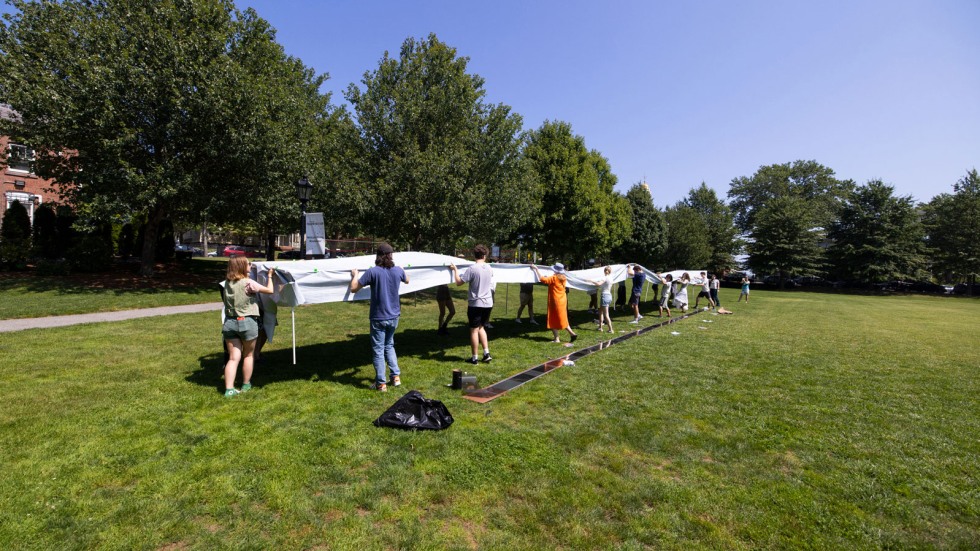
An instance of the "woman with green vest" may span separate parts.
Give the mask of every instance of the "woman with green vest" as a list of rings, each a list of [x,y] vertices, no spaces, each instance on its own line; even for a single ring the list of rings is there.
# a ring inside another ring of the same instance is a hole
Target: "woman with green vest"
[[[226,275],[226,280],[222,282],[225,319],[222,330],[229,358],[224,369],[225,397],[232,397],[251,389],[251,379],[254,361],[253,355],[261,321],[259,317],[259,293],[268,294],[273,293],[273,268],[269,268],[267,282],[264,286],[248,277],[250,261],[245,256],[236,256],[229,259]],[[243,383],[240,391],[234,385],[240,360],[242,364]]]

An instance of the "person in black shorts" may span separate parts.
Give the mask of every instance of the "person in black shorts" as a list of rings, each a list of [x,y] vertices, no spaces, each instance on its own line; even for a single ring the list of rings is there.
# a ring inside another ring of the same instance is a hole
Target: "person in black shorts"
[[[529,322],[534,325],[538,325],[533,314],[533,297],[534,283],[521,283],[519,296],[520,298],[520,304],[515,321],[517,323],[521,323],[521,315],[525,307],[527,306]]]
[[[437,334],[442,335],[448,335],[448,324],[455,315],[455,308],[448,285],[439,285],[436,290],[436,299],[439,309],[439,326]],[[448,317],[446,314],[448,311]]]
[[[474,249],[475,263],[469,266],[461,277],[455,264],[450,265],[454,280],[458,286],[469,282],[467,317],[469,326],[472,356],[467,362],[477,365],[479,345],[483,347],[483,354],[482,361],[489,362],[493,359],[490,354],[487,335],[485,327],[488,322],[493,305],[492,286],[493,270],[486,262],[488,251],[485,245],[479,244]]]

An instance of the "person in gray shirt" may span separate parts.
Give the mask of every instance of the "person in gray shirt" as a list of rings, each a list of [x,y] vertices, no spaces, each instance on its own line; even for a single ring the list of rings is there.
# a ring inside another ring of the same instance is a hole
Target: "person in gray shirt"
[[[461,277],[455,264],[450,265],[456,285],[469,284],[467,316],[469,325],[472,356],[467,362],[477,365],[479,348],[482,344],[484,362],[489,362],[493,359],[490,354],[487,335],[485,327],[488,322],[493,305],[492,286],[493,269],[485,262],[489,252],[486,246],[479,244],[474,249],[475,264],[471,265]]]

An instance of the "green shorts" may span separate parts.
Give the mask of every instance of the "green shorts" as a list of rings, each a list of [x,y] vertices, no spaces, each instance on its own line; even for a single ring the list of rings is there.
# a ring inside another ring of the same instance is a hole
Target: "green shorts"
[[[222,334],[225,340],[229,340],[238,339],[244,341],[251,341],[257,339],[259,328],[258,317],[252,316],[241,318],[227,318],[222,327]]]

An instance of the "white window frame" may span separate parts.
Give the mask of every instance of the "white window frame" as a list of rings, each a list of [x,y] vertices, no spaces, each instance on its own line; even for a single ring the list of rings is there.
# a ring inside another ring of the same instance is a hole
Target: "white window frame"
[[[15,202],[19,202],[24,206],[28,213],[30,221],[33,227],[34,218],[33,219],[36,206],[40,204],[41,200],[40,196],[25,192],[17,191],[9,191],[4,193],[4,213]]]
[[[12,143],[8,144],[7,167],[10,172],[21,174],[33,174],[32,165],[36,158],[35,151],[24,145]],[[14,167],[14,159],[18,159],[18,163],[26,165],[26,168]]]

